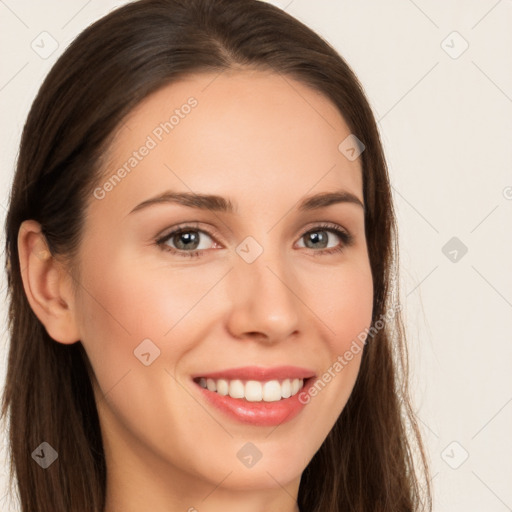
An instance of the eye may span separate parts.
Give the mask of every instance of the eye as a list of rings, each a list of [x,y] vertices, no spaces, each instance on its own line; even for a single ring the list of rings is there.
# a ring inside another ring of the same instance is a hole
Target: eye
[[[203,254],[205,250],[209,249],[213,239],[210,234],[193,226],[183,226],[156,240],[157,245],[163,250],[182,256],[189,257],[197,257]]]
[[[345,248],[353,244],[353,236],[339,226],[330,224],[323,224],[318,226],[317,226],[303,234],[300,240],[305,240],[303,247],[314,249],[315,255],[334,253],[343,251]]]

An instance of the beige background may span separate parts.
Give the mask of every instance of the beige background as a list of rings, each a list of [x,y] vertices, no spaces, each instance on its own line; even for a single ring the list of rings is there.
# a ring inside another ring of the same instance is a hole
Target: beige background
[[[435,512],[512,511],[512,371],[512,270],[512,68],[510,64],[512,45],[512,0],[488,0],[370,0],[272,0],[325,37],[346,58],[363,83],[379,123],[387,155],[400,226],[402,297],[408,326],[414,395],[432,465]],[[3,223],[22,125],[41,82],[61,52],[84,27],[123,2],[97,0],[47,1],[0,0],[0,102],[2,117],[0,129],[0,215]],[[19,510],[7,501],[5,450],[0,451],[0,511]],[[0,381],[4,382],[7,339],[5,331],[5,307],[3,299],[0,348]],[[5,277],[2,273],[0,288],[5,298]],[[463,256],[461,244],[468,248]]]

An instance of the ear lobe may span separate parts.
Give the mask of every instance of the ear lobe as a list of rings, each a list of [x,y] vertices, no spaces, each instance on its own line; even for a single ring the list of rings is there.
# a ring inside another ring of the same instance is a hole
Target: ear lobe
[[[74,300],[72,288],[72,278],[66,269],[50,252],[44,235],[41,231],[41,225],[33,220],[26,220],[21,224],[18,234],[18,248],[22,280],[26,296],[32,309],[45,328],[51,338],[63,344],[72,344],[80,339],[74,312]]]

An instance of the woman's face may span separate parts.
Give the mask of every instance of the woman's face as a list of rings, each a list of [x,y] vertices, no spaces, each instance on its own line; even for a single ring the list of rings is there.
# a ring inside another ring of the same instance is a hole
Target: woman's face
[[[111,147],[109,166],[89,201],[79,258],[80,270],[76,308],[78,330],[96,376],[95,389],[112,490],[133,481],[133,489],[163,489],[185,507],[202,504],[188,502],[192,487],[209,501],[225,492],[269,490],[296,495],[301,473],[321,445],[347,402],[359,370],[361,351],[353,351],[351,362],[335,365],[371,322],[373,287],[365,237],[363,202],[361,160],[347,157],[338,147],[351,133],[337,109],[325,97],[288,77],[258,71],[226,72],[196,75],[164,88],[150,96],[129,115]],[[353,201],[338,200],[307,200],[315,195],[351,193]],[[310,391],[315,382],[330,370],[331,377],[316,394]],[[150,510],[151,495],[137,491]],[[286,399],[301,384],[304,378],[306,388]]]

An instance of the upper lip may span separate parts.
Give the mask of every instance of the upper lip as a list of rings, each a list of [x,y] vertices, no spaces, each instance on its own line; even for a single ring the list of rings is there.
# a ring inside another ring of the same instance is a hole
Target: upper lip
[[[234,380],[244,380],[267,381],[273,380],[297,379],[306,379],[315,376],[315,372],[309,369],[301,367],[286,365],[288,366],[276,366],[272,367],[250,366],[226,369],[212,372],[197,374],[192,376],[194,380],[201,377],[205,378]]]

